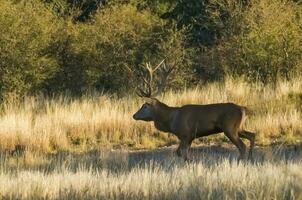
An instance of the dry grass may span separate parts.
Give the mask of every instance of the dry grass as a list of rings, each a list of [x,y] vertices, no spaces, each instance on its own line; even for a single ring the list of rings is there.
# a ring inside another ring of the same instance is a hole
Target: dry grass
[[[132,115],[140,106],[142,102],[139,98],[131,96],[120,98],[104,95],[91,95],[75,100],[65,97],[46,99],[42,97],[36,97],[26,98],[23,102],[18,104],[14,101],[9,101],[4,104],[2,113],[0,117],[0,146],[2,150],[14,150],[18,144],[32,151],[45,152],[54,152],[62,150],[79,151],[87,151],[101,147],[113,147],[152,148],[176,143],[177,139],[155,130],[152,123],[137,122],[132,119]],[[302,80],[293,80],[289,82],[279,82],[275,89],[257,84],[250,85],[240,80],[228,79],[225,84],[212,84],[197,88],[175,92],[171,91],[158,98],[170,105],[177,106],[190,103],[198,103],[202,104],[220,102],[232,102],[250,107],[251,113],[247,120],[245,128],[257,132],[257,144],[269,144],[278,142],[287,143],[300,143],[302,134],[302,95],[301,91],[302,85]],[[214,137],[200,139],[204,142],[213,141],[219,142],[223,137]]]
[[[224,142],[226,138],[221,135],[203,138],[196,141],[191,155],[195,160],[189,164],[174,156],[175,146],[151,151],[109,151],[108,148],[152,148],[177,143],[177,139],[155,130],[151,123],[136,122],[132,119],[132,115],[142,103],[140,99],[132,96],[118,98],[106,95],[91,95],[75,100],[65,97],[46,99],[42,97],[27,98],[21,103],[9,101],[3,105],[0,120],[0,199],[302,199],[301,181],[302,151],[298,145],[285,147],[284,144],[300,144],[302,132],[302,105],[302,81],[281,82],[274,88],[251,85],[239,80],[228,79],[225,84],[212,84],[197,88],[176,92],[170,91],[158,98],[170,105],[179,105],[191,103],[233,102],[250,107],[251,112],[246,124],[246,128],[257,132],[257,145],[277,143],[282,144],[272,147],[257,147],[255,161],[237,164],[236,160],[238,153],[234,147]],[[196,146],[201,143],[211,144],[214,142],[223,146]]]
[[[193,162],[187,163],[173,155],[174,148],[166,148],[153,151],[128,152],[124,151],[94,151],[78,154],[62,152],[50,155],[43,155],[27,153],[18,157],[2,156],[0,175],[0,199],[7,199],[193,199],[297,199],[302,199],[302,175],[301,171],[302,163],[302,148],[297,146],[287,147],[277,146],[273,148],[257,148],[254,163],[250,162],[237,164],[236,159],[238,153],[236,149],[216,146],[194,148],[190,155],[195,158]]]

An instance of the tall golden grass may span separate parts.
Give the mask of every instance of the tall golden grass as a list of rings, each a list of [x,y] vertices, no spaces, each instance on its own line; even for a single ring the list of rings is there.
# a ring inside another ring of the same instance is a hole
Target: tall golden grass
[[[53,152],[62,150],[79,151],[85,151],[102,147],[111,147],[152,148],[172,144],[178,142],[176,138],[167,134],[158,132],[151,123],[137,122],[132,119],[133,114],[143,102],[140,98],[132,95],[121,98],[104,94],[88,95],[79,99],[72,99],[66,96],[54,98],[46,98],[42,96],[28,97],[21,102],[10,100],[3,104],[0,119],[0,146],[2,150],[13,150],[16,146],[21,145],[32,151]],[[182,89],[178,91],[169,91],[157,98],[171,106],[178,106],[193,103],[204,104],[222,102],[232,102],[249,107],[251,111],[244,127],[257,133],[257,145],[264,145],[277,142],[296,143],[301,141],[302,131],[302,80],[296,79],[289,81],[279,81],[276,86],[264,86],[260,84],[249,84],[241,80],[229,78],[223,83],[217,83],[209,84],[190,89]],[[220,141],[222,137],[211,136],[209,140]],[[208,139],[201,140],[206,142]]]
[[[2,161],[0,167],[0,199],[107,199],[181,199],[251,199],[255,200],[264,199],[302,199],[301,148],[296,151],[286,148],[276,151],[272,150],[271,157],[262,155],[270,149],[256,149],[255,156],[255,163],[241,163],[237,164],[236,159],[238,153],[233,149],[220,147],[216,149],[212,147],[203,147],[195,152],[194,162],[186,163],[181,159],[172,156],[173,150],[169,147],[158,151],[140,152],[111,151],[107,152],[101,151],[94,151],[81,154],[63,153],[40,157],[29,152],[20,157],[5,157]]]

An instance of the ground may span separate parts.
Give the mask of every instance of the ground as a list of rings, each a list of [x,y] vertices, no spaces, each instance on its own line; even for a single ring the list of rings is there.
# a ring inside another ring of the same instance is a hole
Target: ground
[[[237,163],[238,150],[227,143],[226,145],[194,146],[189,154],[192,158],[192,162],[185,162],[181,159],[176,157],[174,152],[177,146],[168,147],[152,150],[138,150],[134,151],[120,150],[94,150],[84,153],[59,152],[54,154],[34,154],[28,152],[1,153],[0,187],[0,194],[3,199],[113,199],[302,199],[302,171],[302,145],[287,146],[283,145],[278,145],[267,147],[256,147],[254,153],[254,161],[249,161]]]

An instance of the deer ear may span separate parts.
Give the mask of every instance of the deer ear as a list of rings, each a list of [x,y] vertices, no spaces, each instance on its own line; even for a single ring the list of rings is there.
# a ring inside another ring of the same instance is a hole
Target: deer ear
[[[144,96],[144,101],[149,104],[154,105],[156,103],[156,99],[145,97]]]

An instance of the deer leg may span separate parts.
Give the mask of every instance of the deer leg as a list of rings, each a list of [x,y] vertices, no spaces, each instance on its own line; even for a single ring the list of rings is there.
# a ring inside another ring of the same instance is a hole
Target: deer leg
[[[251,159],[252,159],[252,152],[255,142],[255,133],[253,133],[248,131],[242,130],[244,131],[239,132],[239,137],[247,139],[250,141],[250,146],[248,158]]]
[[[176,149],[176,153],[179,157],[183,157],[185,161],[188,161],[188,153],[190,146],[192,142],[190,141],[185,140],[181,140],[180,144],[177,150]]]
[[[239,157],[238,158],[238,163],[241,159],[242,160],[246,158],[246,146],[243,142],[239,137],[236,132],[225,132],[225,134],[230,140],[238,149],[240,153]]]

